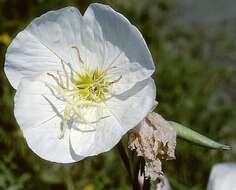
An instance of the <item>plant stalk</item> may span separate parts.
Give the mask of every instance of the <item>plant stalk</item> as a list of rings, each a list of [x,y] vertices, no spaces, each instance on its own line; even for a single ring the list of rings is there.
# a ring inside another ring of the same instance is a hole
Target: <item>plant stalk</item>
[[[118,148],[119,154],[124,164],[129,176],[129,178],[132,184],[133,190],[141,190],[138,182],[138,176],[135,176],[139,174],[135,174],[138,172],[132,172],[133,168],[131,168],[131,165],[127,154],[122,142],[120,141],[117,146]]]

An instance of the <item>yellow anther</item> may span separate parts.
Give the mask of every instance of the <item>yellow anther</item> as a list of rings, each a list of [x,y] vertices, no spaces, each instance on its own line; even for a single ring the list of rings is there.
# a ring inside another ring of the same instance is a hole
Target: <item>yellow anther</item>
[[[74,46],[71,47],[76,50],[78,59],[79,59],[80,63],[84,64],[84,63],[81,57],[80,52],[78,47]]]
[[[118,79],[112,80],[114,81],[109,82],[109,85],[119,82],[122,78],[122,74]]]
[[[47,75],[48,75],[54,79],[55,82],[56,80],[57,85],[60,86],[60,82],[58,78],[54,75],[50,73],[47,73]]]
[[[66,88],[69,88],[69,77],[67,72],[65,68],[65,66],[63,62],[63,60],[61,60],[61,63],[63,71],[65,76],[66,82]]]

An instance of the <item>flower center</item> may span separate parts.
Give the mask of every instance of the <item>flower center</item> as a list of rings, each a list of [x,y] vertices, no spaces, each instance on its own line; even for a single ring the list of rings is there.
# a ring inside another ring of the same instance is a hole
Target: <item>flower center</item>
[[[107,96],[108,96],[111,89],[111,84],[106,77],[106,72],[104,71],[94,70],[96,71],[90,71],[79,74],[77,73],[75,77],[73,82],[78,90],[78,91],[77,95],[82,99],[89,101],[96,102],[100,102],[104,101]]]
[[[112,66],[102,70],[96,69],[92,71],[88,70],[84,70],[77,73],[75,73],[73,77],[69,75],[62,60],[61,59],[61,63],[64,75],[48,73],[49,76],[55,81],[55,85],[51,86],[55,94],[66,103],[63,113],[63,118],[59,138],[63,138],[65,130],[69,127],[68,125],[71,121],[85,125],[93,128],[93,124],[102,119],[106,118],[108,116],[100,116],[99,110],[101,110],[103,105],[101,103],[106,101],[106,99],[111,93],[111,89],[113,84],[119,82],[121,78],[121,76],[116,79],[112,81],[107,78],[107,73],[116,67]],[[79,48],[74,48],[77,50],[79,61],[80,59],[81,64],[84,64],[79,54]],[[94,113],[91,117],[91,111]]]

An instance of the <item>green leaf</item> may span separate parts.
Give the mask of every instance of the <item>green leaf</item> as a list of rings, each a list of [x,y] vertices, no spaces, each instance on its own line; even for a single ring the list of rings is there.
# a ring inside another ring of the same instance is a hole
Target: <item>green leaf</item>
[[[193,130],[182,125],[176,122],[171,121],[167,121],[170,123],[171,127],[175,129],[178,137],[179,137],[188,141],[196,144],[199,145],[214,149],[229,150],[231,149],[231,147],[227,145],[221,144],[209,138],[198,133]]]

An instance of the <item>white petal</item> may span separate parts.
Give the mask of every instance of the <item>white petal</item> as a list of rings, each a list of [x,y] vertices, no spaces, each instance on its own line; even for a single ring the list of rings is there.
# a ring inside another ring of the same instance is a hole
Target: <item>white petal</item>
[[[7,49],[5,65],[5,72],[12,86],[16,89],[21,79],[25,77],[33,77],[43,72],[50,71],[55,71],[60,70],[60,60],[57,56],[44,46],[32,35],[26,31],[21,31],[16,37]]]
[[[109,150],[116,145],[124,134],[130,129],[134,127],[144,119],[151,110],[154,104],[155,96],[156,91],[154,82],[152,79],[148,79],[139,83],[132,88],[128,91],[107,101],[105,106],[103,110],[103,116],[106,117],[95,124],[95,130],[88,131],[87,133],[86,128],[91,129],[90,127],[85,125],[83,126],[79,125],[71,129],[71,134],[70,138],[72,147],[76,154],[84,156],[89,156],[96,155],[100,153],[105,152]]]
[[[106,102],[106,103],[108,107],[119,122],[124,131],[126,132],[140,123],[147,115],[152,109],[155,102],[156,94],[156,89],[154,81],[152,79],[148,79],[141,82],[137,83],[134,87],[120,95],[114,96]]]
[[[66,130],[64,138],[60,139],[58,138],[61,132],[62,116],[65,104],[54,96],[52,92],[48,86],[48,83],[53,83],[52,79],[46,75],[42,75],[38,77],[30,80],[23,79],[19,85],[15,98],[15,107],[14,111],[16,119],[21,128],[26,139],[27,143],[32,150],[38,155],[42,158],[50,161],[62,163],[68,163],[77,161],[83,159],[83,157],[74,154],[70,147],[69,134],[69,130]]]
[[[56,135],[55,127],[54,129],[49,123],[42,126],[41,127],[29,128],[23,130],[24,138],[25,136],[28,145],[31,149],[34,152],[43,159],[53,162],[60,163],[71,163],[79,161],[85,158],[74,153],[70,144],[70,142],[69,138],[70,134],[66,133],[64,137],[60,140]]]
[[[115,86],[114,91],[120,93],[136,84],[136,82],[149,78],[154,71],[155,67],[153,62],[152,57],[144,40],[141,34],[136,27],[131,24],[124,16],[115,11],[111,7],[100,4],[91,4],[86,11],[83,20],[83,27],[84,29],[81,34],[83,43],[89,50],[97,54],[98,59],[103,67],[107,67],[110,65],[114,65],[121,70],[122,78],[121,83]]]
[[[72,147],[76,154],[84,156],[91,156],[99,154],[103,152],[109,151],[112,148],[118,143],[124,133],[123,130],[119,124],[109,111],[104,109],[103,111],[104,115],[105,116],[109,116],[105,118],[96,123],[95,129],[90,131],[85,131],[86,127],[89,129],[89,126],[85,126],[78,125],[78,126],[71,129],[70,138]]]
[[[19,83],[19,82],[22,77],[32,77],[43,72],[48,71],[56,71],[61,69],[60,61],[62,60],[73,68],[78,68],[78,61],[76,50],[71,47],[76,46],[80,46],[80,22],[82,17],[78,9],[71,7],[67,7],[56,11],[51,11],[33,20],[30,25],[17,35],[9,47],[7,51],[6,58],[5,71],[10,81],[15,89]]]
[[[80,43],[80,39],[81,23],[82,17],[78,9],[74,7],[67,7],[54,11],[50,11],[43,15],[33,20],[29,26],[25,30],[33,35],[45,46],[53,52],[67,63],[73,64],[73,60],[72,55],[73,50],[72,47],[81,45]]]

